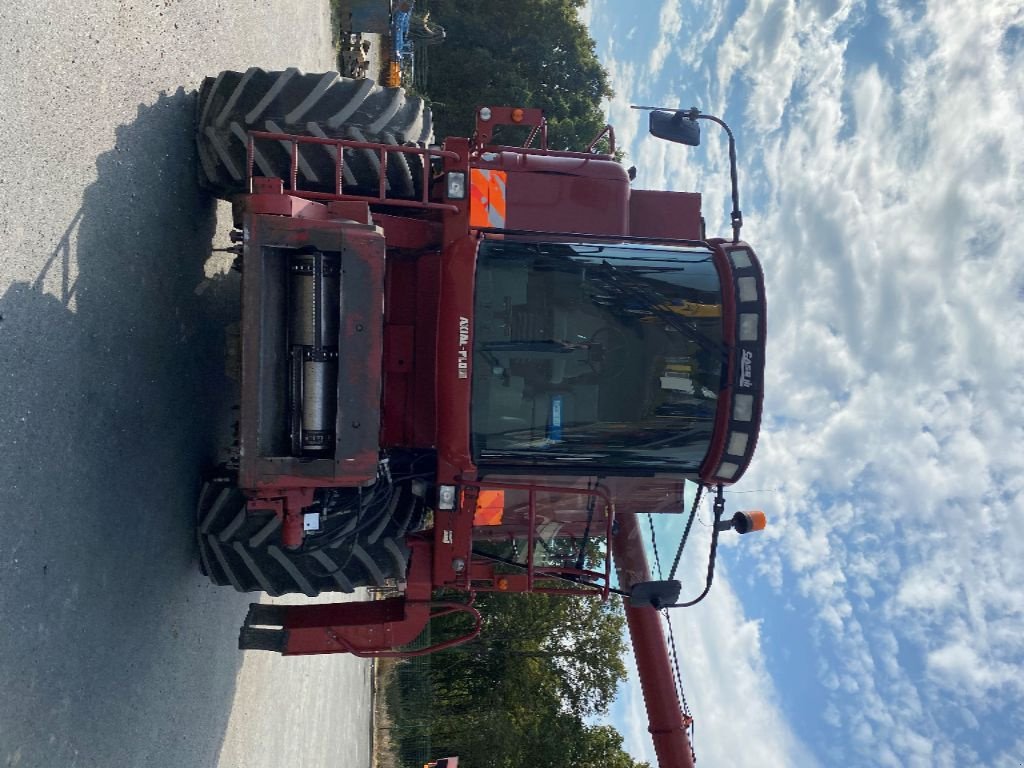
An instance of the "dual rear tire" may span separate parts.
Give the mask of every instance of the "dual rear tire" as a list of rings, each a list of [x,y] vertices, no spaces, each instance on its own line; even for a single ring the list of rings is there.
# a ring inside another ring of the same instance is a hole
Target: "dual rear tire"
[[[225,199],[246,192],[248,131],[260,131],[401,145],[425,146],[433,141],[431,111],[421,98],[407,95],[402,88],[384,88],[368,79],[350,79],[333,72],[309,74],[293,68],[277,72],[252,67],[244,72],[226,71],[203,81],[197,105],[197,136],[200,184],[217,196]],[[298,185],[303,191],[336,192],[336,146],[301,143],[298,147]],[[347,194],[377,195],[382,166],[377,152],[366,149],[344,149],[342,169],[342,191]],[[419,156],[394,152],[387,155],[386,196],[406,199],[420,196],[422,189],[422,166]],[[253,175],[289,179],[292,160],[292,142],[261,139],[255,143]]]
[[[229,585],[241,592],[302,593],[311,596],[327,591],[351,592],[359,586],[382,587],[405,578],[409,555],[404,536],[422,524],[426,511],[424,485],[415,481],[393,484],[382,480],[368,489],[320,489],[313,509],[321,512],[321,531],[307,535],[300,549],[287,549],[281,542],[281,520],[270,511],[249,513],[233,472],[219,472],[205,481],[197,506],[197,541],[202,569],[216,585]],[[407,95],[402,88],[384,88],[367,79],[350,79],[333,72],[311,74],[292,68],[276,72],[253,67],[244,72],[226,71],[203,81],[196,106],[200,185],[216,196],[230,201],[247,192],[249,131],[345,139],[390,145],[426,145],[433,142],[431,113],[422,99]],[[338,146],[302,142],[297,147],[298,188],[305,191],[337,192]],[[383,167],[378,152],[360,148],[341,149],[342,193],[377,196]],[[383,173],[386,199],[416,199],[422,194],[423,172],[420,155],[388,152]],[[252,175],[289,179],[293,159],[290,141],[260,140],[254,143]]]
[[[273,596],[294,593],[315,596],[323,592],[351,592],[358,587],[384,588],[405,578],[410,552],[404,541],[406,534],[421,527],[425,514],[425,486],[407,482],[387,487],[381,482],[361,494],[355,489],[325,489],[319,493],[313,509],[321,512],[322,530],[306,536],[300,549],[284,548],[281,539],[281,519],[269,511],[247,512],[245,495],[237,488],[233,474],[223,472],[204,481],[197,507],[197,541],[201,568],[214,584],[232,587],[239,592],[265,592]]]

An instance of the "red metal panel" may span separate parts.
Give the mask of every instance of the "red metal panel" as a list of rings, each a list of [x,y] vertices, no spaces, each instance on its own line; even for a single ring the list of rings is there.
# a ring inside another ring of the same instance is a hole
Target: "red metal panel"
[[[699,193],[640,190],[635,189],[631,191],[629,202],[629,235],[640,237],[661,237],[675,239],[703,239],[701,215],[701,197]]]
[[[626,172],[619,163],[593,155],[553,156],[506,150],[482,155],[473,165],[476,169],[501,171],[507,173],[505,227],[512,229],[587,233],[601,235],[624,235],[629,233],[628,209],[629,180]]]
[[[443,217],[443,248],[438,266],[437,285],[437,316],[434,383],[438,483],[451,482],[460,475],[472,480],[476,470],[469,454],[469,417],[470,381],[472,376],[473,308],[473,288],[476,277],[476,252],[479,240],[469,234],[469,199],[453,202],[458,210]],[[449,138],[444,141],[444,149],[450,153],[444,157],[444,171],[463,171],[469,178],[469,162],[458,158],[469,158],[469,138]],[[437,545],[433,564],[445,567],[445,581],[456,577],[451,565],[452,549],[442,552],[443,547]],[[436,525],[439,542],[444,527],[440,518]]]
[[[438,484],[453,484],[457,478],[472,479],[475,470],[470,453],[470,414],[473,329],[473,299],[476,259],[479,240],[474,236],[465,236],[444,251],[441,266],[441,283],[436,355],[437,361],[436,380],[438,471]],[[466,512],[437,510],[435,520],[434,576],[437,584],[455,584],[466,578],[452,567],[457,558],[468,563],[471,543],[472,510]]]
[[[412,446],[420,448],[435,448],[437,424],[436,411],[437,333],[440,271],[441,258],[439,252],[429,252],[420,255],[416,262],[415,369],[408,410],[413,432]]]
[[[413,388],[416,364],[413,355],[412,343],[414,338],[416,317],[415,310],[415,257],[392,253],[387,260],[386,272],[384,358],[385,366],[383,377],[381,444],[386,447],[410,445],[411,433],[408,422],[410,394]]]
[[[562,176],[525,173],[510,173],[507,182],[507,215],[505,227],[511,229],[587,233],[593,235],[628,235],[628,222],[626,200],[628,181],[566,175]]]
[[[262,214],[293,217],[307,219],[324,219],[328,217],[326,207],[320,203],[280,194],[254,194],[243,199],[243,204],[247,212],[254,214]],[[274,181],[280,183],[279,179],[270,179]]]
[[[469,412],[472,370],[473,316],[473,304],[476,257],[479,240],[474,236],[466,236],[445,250],[442,258],[440,278],[440,295],[437,332],[437,356],[436,391],[438,422],[439,482],[447,483],[473,466],[470,455],[470,416]]]
[[[410,325],[388,324],[385,329],[384,348],[385,356],[384,369],[386,373],[395,373],[404,374],[412,370],[415,326]]]
[[[382,403],[381,444],[386,447],[395,446],[408,446],[411,442],[411,426],[409,422],[409,400],[413,384],[411,374],[413,370],[414,338],[415,328],[411,325],[387,324],[385,328],[384,345],[384,375]]]
[[[383,238],[374,228],[353,226],[345,230],[346,248],[343,258],[341,337],[338,410],[339,448],[337,478],[351,484],[370,482],[376,477],[379,446],[385,263]]]
[[[368,203],[360,201],[332,201],[327,204],[328,213],[332,218],[347,219],[360,224],[372,224]]]
[[[321,221],[284,216],[248,214],[244,219],[247,232],[246,263],[243,275],[243,348],[240,481],[243,488],[258,491],[266,499],[277,490],[322,486],[362,485],[375,479],[379,441],[380,379],[383,328],[384,238],[371,226],[331,221]],[[264,408],[281,382],[267,376],[264,334],[281,333],[284,309],[272,310],[276,295],[279,305],[286,290],[282,249],[309,247],[341,253],[346,277],[341,281],[342,309],[340,328],[342,356],[338,380],[338,426],[334,458],[311,461],[284,454],[273,455],[260,438]]]
[[[325,626],[355,626],[385,622],[393,622],[402,621],[406,615],[404,596],[390,599],[367,601],[355,601],[348,603],[331,603],[315,605],[297,606],[287,612],[284,629],[307,629]]]
[[[387,262],[384,390],[382,398],[381,445],[431,449],[435,444],[434,392],[435,354],[437,327],[437,289],[439,254],[431,251],[415,254],[391,251]]]
[[[373,222],[384,229],[387,247],[421,251],[430,248],[435,248],[439,246],[441,237],[441,228],[439,224],[433,221],[378,213],[374,213]]]

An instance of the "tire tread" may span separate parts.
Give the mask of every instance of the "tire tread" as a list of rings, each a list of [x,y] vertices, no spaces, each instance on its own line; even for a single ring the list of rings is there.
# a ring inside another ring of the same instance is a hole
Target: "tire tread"
[[[247,159],[247,132],[255,127],[269,131],[393,144],[427,144],[433,141],[431,111],[421,98],[408,95],[400,88],[384,88],[368,79],[348,79],[335,72],[305,73],[295,67],[275,72],[253,67],[244,72],[226,71],[203,81],[197,105],[197,137],[200,158],[199,175],[201,184],[218,196],[227,199],[243,192]],[[299,168],[300,186],[305,191],[335,192],[334,168],[337,149],[327,146],[304,146],[300,148]],[[375,152],[368,150],[344,150],[343,192],[351,194],[376,194],[381,164]],[[393,152],[389,157],[386,189],[388,197],[407,199],[419,196],[422,183],[422,161],[416,157]],[[290,162],[290,146],[270,148],[271,142],[261,142],[254,153],[254,170],[263,175],[287,178]]]
[[[333,540],[326,544],[315,536],[308,537],[301,548],[289,551],[281,543],[282,521],[270,511],[247,511],[245,495],[234,485],[234,477],[223,473],[206,481],[198,497],[196,534],[201,569],[214,584],[231,587],[240,592],[263,592],[275,596],[292,593],[301,593],[311,597],[326,591],[349,593],[359,586],[384,587],[391,580],[405,579],[410,551],[404,541],[408,520],[421,500],[405,484],[382,490],[392,496],[377,501],[361,513],[354,506],[347,512],[345,497],[329,534]],[[379,519],[364,518],[364,513],[379,515]]]

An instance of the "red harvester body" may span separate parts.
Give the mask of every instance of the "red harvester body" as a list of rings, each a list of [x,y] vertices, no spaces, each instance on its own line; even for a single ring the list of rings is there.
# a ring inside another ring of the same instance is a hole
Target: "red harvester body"
[[[636,514],[680,511],[684,480],[718,487],[742,476],[756,445],[762,398],[765,327],[764,281],[752,248],[737,238],[705,239],[699,194],[634,190],[626,170],[608,153],[549,150],[540,110],[493,107],[479,109],[476,135],[431,147],[253,129],[244,131],[246,174],[234,200],[242,269],[242,380],[239,455],[199,502],[199,537],[204,566],[215,581],[254,591],[347,591],[360,584],[405,582],[400,596],[367,602],[301,606],[252,605],[239,646],[295,654],[345,652],[371,657],[431,652],[475,637],[481,624],[471,596],[480,591],[550,592],[602,599],[651,580]],[[693,764],[656,603],[627,602],[626,613],[661,768]],[[216,102],[216,81],[201,93],[201,155],[207,171],[227,155],[214,136],[233,101]],[[431,619],[454,611],[469,616],[466,635],[431,648],[407,651]],[[526,126],[540,147],[496,145],[495,126]],[[375,186],[356,179],[348,164],[376,168]],[[272,151],[286,158],[275,173],[266,171]],[[465,595],[462,601],[433,599],[440,589]],[[395,168],[400,169],[408,192],[396,195]],[[222,517],[222,507],[238,497],[237,515]],[[697,112],[674,114],[694,122]]]

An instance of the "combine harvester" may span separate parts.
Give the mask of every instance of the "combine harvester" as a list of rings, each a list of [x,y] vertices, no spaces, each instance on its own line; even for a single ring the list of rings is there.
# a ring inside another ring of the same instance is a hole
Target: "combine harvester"
[[[732,234],[725,238],[706,238],[699,194],[632,189],[628,173],[614,158],[614,130],[609,126],[583,152],[549,150],[544,116],[537,108],[486,106],[477,109],[475,135],[433,146],[430,115],[422,102],[398,89],[327,74],[249,70],[206,79],[200,93],[198,135],[202,180],[207,189],[234,204],[238,265],[242,272],[240,448],[232,461],[209,476],[198,503],[198,542],[203,568],[213,582],[241,591],[307,594],[399,585],[400,596],[355,603],[251,606],[240,635],[240,648],[294,654],[347,653],[370,657],[426,654],[470,640],[482,626],[473,595],[487,591],[556,593],[591,600],[622,594],[660,767],[690,766],[693,758],[659,611],[698,602],[680,600],[678,579],[652,581],[637,515],[680,512],[685,480],[714,492],[714,527],[706,582],[710,587],[719,532],[763,528],[761,513],[726,515],[722,488],[742,477],[756,446],[762,404],[766,306],[763,273],[753,249],[742,240],[732,136]],[[693,111],[650,108],[650,132],[668,141],[697,146],[700,121],[719,119]],[[431,647],[409,650],[433,618],[464,614],[466,633]],[[494,138],[497,127],[520,127],[527,140],[522,146],[503,146]],[[684,542],[700,500],[698,493],[685,526]]]

